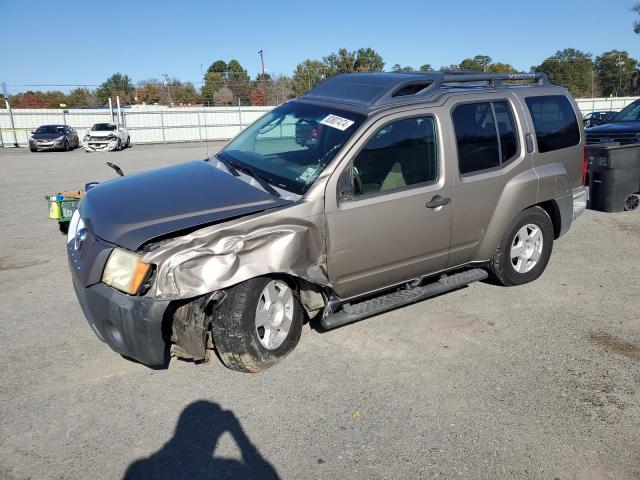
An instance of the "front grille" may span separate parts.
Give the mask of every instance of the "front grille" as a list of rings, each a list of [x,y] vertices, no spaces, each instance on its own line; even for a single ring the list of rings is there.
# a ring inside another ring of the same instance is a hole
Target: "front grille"
[[[637,143],[640,133],[631,132],[629,133],[587,133],[586,138],[587,144],[600,144],[613,143],[613,142],[626,144],[631,143]]]

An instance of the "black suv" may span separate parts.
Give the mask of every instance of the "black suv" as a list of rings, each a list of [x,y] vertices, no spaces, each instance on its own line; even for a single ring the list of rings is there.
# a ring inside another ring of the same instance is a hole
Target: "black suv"
[[[611,119],[607,123],[590,128],[586,130],[586,140],[587,144],[593,144],[617,142],[624,144],[635,143],[640,142],[640,99],[630,104]]]

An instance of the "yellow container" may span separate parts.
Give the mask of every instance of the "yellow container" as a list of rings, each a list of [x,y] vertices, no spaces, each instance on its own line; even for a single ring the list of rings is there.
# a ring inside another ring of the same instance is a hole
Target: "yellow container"
[[[57,199],[58,196],[46,197],[49,202],[49,218],[58,220],[61,218],[62,214],[61,206]]]

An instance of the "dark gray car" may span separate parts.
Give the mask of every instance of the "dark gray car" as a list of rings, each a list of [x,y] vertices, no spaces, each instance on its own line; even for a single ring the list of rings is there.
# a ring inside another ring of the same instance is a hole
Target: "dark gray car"
[[[67,151],[79,147],[79,138],[76,130],[67,125],[42,125],[32,132],[29,138],[29,147],[32,152],[43,150],[62,150]]]
[[[540,277],[550,259],[553,245],[586,208],[584,132],[575,102],[564,88],[550,85],[545,74],[453,74],[412,72],[341,75],[331,77],[306,95],[275,108],[240,133],[214,157],[109,181],[88,190],[70,224],[67,247],[74,288],[92,330],[115,351],[149,365],[165,365],[170,355],[196,360],[207,360],[213,347],[226,367],[251,373],[263,370],[288,354],[297,345],[306,318],[328,330],[489,278],[503,286],[523,285]],[[536,82],[530,86],[502,83],[526,80]]]

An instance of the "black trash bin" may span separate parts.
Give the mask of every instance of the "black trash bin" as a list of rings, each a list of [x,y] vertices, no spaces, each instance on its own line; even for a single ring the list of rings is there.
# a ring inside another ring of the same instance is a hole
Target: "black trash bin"
[[[630,144],[608,143],[608,144],[588,146],[588,158],[590,198],[590,209],[606,212],[620,212],[624,210],[631,210],[638,207],[640,187],[640,144]]]

